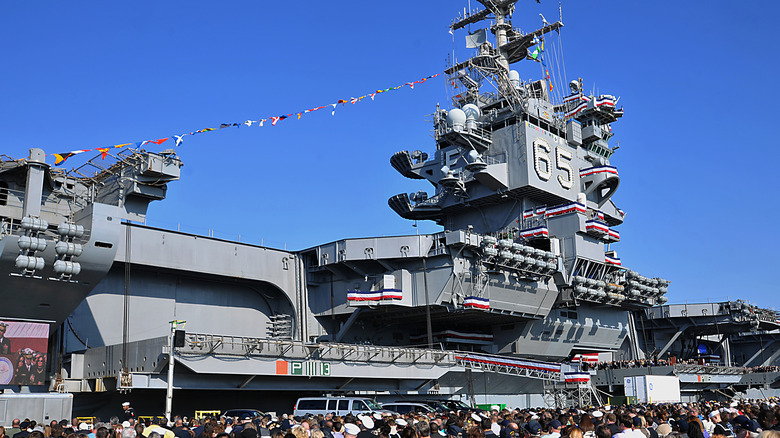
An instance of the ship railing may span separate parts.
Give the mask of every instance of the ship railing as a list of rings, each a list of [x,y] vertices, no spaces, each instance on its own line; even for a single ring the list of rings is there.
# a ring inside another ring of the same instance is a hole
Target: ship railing
[[[406,366],[422,366],[461,367],[544,380],[560,381],[562,373],[560,364],[499,356],[439,349],[336,343],[304,343],[299,341],[279,340],[250,337],[187,333],[185,337],[185,346],[178,349],[178,353],[185,357],[193,355],[201,356],[205,355],[244,356],[307,360],[316,360]]]
[[[138,150],[126,148],[114,154],[109,150],[104,153],[97,154],[78,167],[65,171],[66,176],[80,179],[85,182],[92,183],[96,183],[108,176],[115,174],[120,171],[122,164],[135,166],[143,154],[143,150]]]
[[[502,153],[497,155],[485,156],[483,158],[484,162],[488,165],[500,164],[505,163],[507,162],[506,153]]]
[[[415,206],[433,206],[438,205],[447,193],[445,190],[441,190],[433,196],[423,201],[416,203]]]
[[[492,142],[492,131],[483,128],[478,126],[463,126],[462,130],[457,132],[459,132],[462,134],[469,134],[477,137],[487,143]],[[451,127],[450,127],[445,124],[441,124],[436,127],[435,135],[437,139],[455,130]]]
[[[20,209],[24,207],[25,194],[24,190],[16,190],[4,187],[0,189],[0,207],[9,207],[13,209]]]
[[[729,375],[740,375],[744,374],[744,369],[740,367],[721,366],[713,365],[683,364],[676,364],[673,366],[675,374],[706,374]]]
[[[20,225],[25,199],[25,192],[22,190],[17,190],[4,188],[0,188],[0,237],[7,235],[21,235],[26,232]],[[78,204],[69,200],[61,199],[57,204],[49,203],[50,204],[42,203],[40,210],[40,217],[47,220],[50,226],[63,222],[70,218],[77,209]],[[59,237],[55,231],[50,230],[46,230],[43,234],[55,239]],[[61,222],[53,222],[53,220],[58,220]]]
[[[326,360],[407,365],[431,365],[452,366],[456,363],[455,352],[450,351],[415,348],[333,343],[316,343],[312,344],[296,341],[234,336],[188,333],[185,338],[185,346],[178,349],[179,353],[185,355],[194,354],[201,355],[208,354],[234,356],[259,356],[308,360]]]
[[[562,372],[560,364],[527,360],[521,360],[500,356],[484,354],[477,354],[460,352],[457,356],[457,364],[466,368],[474,369],[501,374],[519,376],[549,381],[561,381]]]

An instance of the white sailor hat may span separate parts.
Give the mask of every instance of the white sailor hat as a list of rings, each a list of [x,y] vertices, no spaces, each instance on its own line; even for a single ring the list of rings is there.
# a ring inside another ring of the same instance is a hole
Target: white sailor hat
[[[358,415],[357,417],[367,429],[373,429],[374,425],[374,422],[370,415]]]
[[[350,435],[354,435],[356,436],[359,432],[360,434],[360,428],[356,425],[352,423],[348,423],[344,426],[345,432],[345,434]]]
[[[122,405],[123,407],[128,406],[130,406],[130,402],[123,402]]]

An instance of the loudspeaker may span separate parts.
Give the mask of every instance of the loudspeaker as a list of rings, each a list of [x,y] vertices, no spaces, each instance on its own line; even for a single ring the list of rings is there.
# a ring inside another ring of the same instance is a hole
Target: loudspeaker
[[[175,330],[174,339],[174,347],[184,347],[185,345],[185,331],[183,330]]]

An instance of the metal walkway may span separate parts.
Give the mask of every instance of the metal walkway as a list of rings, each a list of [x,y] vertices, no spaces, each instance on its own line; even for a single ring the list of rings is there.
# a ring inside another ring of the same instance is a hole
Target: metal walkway
[[[477,354],[469,352],[416,348],[332,343],[309,344],[297,341],[187,333],[185,346],[177,349],[177,354],[192,355],[211,355],[275,357],[281,359],[359,362],[366,363],[407,365],[456,367],[557,382],[564,381],[561,363],[544,362],[497,355]]]

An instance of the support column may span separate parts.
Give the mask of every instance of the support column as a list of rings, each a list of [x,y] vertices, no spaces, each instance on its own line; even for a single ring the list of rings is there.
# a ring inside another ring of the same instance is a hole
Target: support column
[[[356,320],[361,310],[360,308],[356,308],[352,313],[339,331],[335,336],[333,342],[337,343],[341,341],[342,338],[347,332],[351,326]]]
[[[628,317],[628,321],[629,339],[631,348],[632,360],[639,360],[645,357],[640,357],[640,350],[639,346],[638,335],[636,331],[636,326],[634,317],[633,312],[629,311],[627,313]],[[641,356],[645,356],[642,353]]]
[[[49,167],[45,162],[45,155],[42,149],[32,148],[27,161],[28,167],[28,171],[26,181],[24,206],[23,207],[23,217],[31,216],[36,218],[40,217],[44,177],[45,170]]]
[[[727,366],[732,366],[731,350],[730,345],[730,340],[728,335],[724,335],[723,341],[721,343],[722,354],[725,356],[724,365]]]
[[[757,365],[752,365],[752,362],[761,356],[762,352],[768,349],[776,342],[773,340],[768,343],[769,344],[763,345],[759,344],[758,349],[755,354],[748,359],[742,366],[747,367],[751,366],[755,366]]]
[[[675,334],[667,343],[662,349],[659,353],[658,356],[660,358],[664,355],[678,338],[682,335],[684,331],[688,326],[689,325],[686,325],[679,329],[678,330]]]
[[[778,349],[760,365],[762,366],[770,366],[780,354],[780,349]],[[774,341],[773,341],[767,345],[771,345]]]

